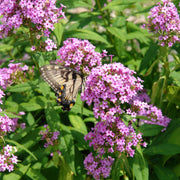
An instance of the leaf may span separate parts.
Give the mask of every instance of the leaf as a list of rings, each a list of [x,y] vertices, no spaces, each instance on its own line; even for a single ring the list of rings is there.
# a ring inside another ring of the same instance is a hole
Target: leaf
[[[145,154],[154,155],[158,154],[165,155],[174,155],[180,153],[180,145],[172,144],[160,144],[156,145],[153,145],[148,148],[144,151]]]
[[[138,31],[136,31],[134,32],[129,33],[126,35],[126,39],[129,40],[136,39],[140,41],[142,43],[149,44],[149,40],[150,42],[149,38],[148,38],[142,33]]]
[[[141,149],[137,149],[135,154],[133,158],[133,172],[137,180],[148,180],[149,178],[149,172],[147,163],[142,154]]]
[[[60,163],[60,168],[61,166],[60,170],[58,180],[73,180],[73,175],[70,168],[67,163],[63,157],[64,156],[61,156]]]
[[[87,134],[87,129],[85,124],[81,117],[77,115],[71,114],[69,114],[69,119],[71,123],[76,129],[81,131],[83,134]]]
[[[32,179],[41,180],[46,180],[46,178],[42,175],[40,171],[42,167],[42,164],[38,162],[36,163],[28,169],[27,174],[26,175]]]
[[[59,22],[54,25],[55,28],[53,32],[55,35],[57,39],[58,45],[59,46],[60,46],[62,38],[62,37],[64,30],[64,26]]]
[[[28,153],[30,155],[36,160],[37,160],[36,156],[24,146],[13,140],[7,139],[5,140],[9,143],[11,143],[17,146],[18,149],[22,149]]]
[[[32,113],[29,112],[27,115],[26,119],[29,125],[32,126],[35,122],[35,120],[32,114]]]
[[[59,130],[60,126],[60,117],[58,113],[56,111],[53,106],[48,104],[47,108],[45,110],[46,120],[48,124],[51,128],[51,129],[55,130]]]
[[[86,39],[92,40],[99,41],[106,44],[109,44],[108,41],[98,34],[94,32],[84,29],[78,29],[76,30],[68,31],[66,32],[69,37],[73,37],[77,38]]]
[[[153,140],[153,145],[157,145],[162,143],[175,144],[180,145],[180,137],[179,139],[180,133],[179,129],[180,125],[180,118],[176,119],[172,119],[166,130],[167,131],[162,132],[164,133],[159,134],[157,138]]]
[[[143,72],[142,71],[149,68],[151,64],[155,61],[156,58],[157,60],[157,55],[159,47],[158,45],[152,42],[149,44],[149,49],[147,50],[143,59],[142,60],[140,67],[139,72]]]
[[[126,34],[125,30],[116,28],[117,27],[108,27],[106,28],[108,32],[109,32],[113,35],[119,39],[124,42],[126,41]]]
[[[12,45],[4,44],[1,43],[0,46],[0,52],[6,52],[12,50],[14,47]]]
[[[170,73],[170,77],[174,80],[172,81],[178,85],[176,86],[180,86],[180,71],[176,72],[178,71],[174,71]]]
[[[165,80],[166,78],[165,76],[161,76],[159,80],[153,83],[151,98],[151,103],[157,106],[160,106],[162,100],[162,96],[164,91]]]
[[[38,81],[39,80],[36,80],[32,82],[26,82],[12,86],[8,87],[7,90],[7,91],[12,92],[24,92],[29,91],[37,87]]]
[[[88,117],[84,119],[84,122],[90,122],[95,123],[96,122],[96,118],[94,117]]]
[[[174,173],[171,169],[163,167],[159,165],[160,166],[156,165],[153,165],[153,168],[156,173],[157,176],[159,180],[178,180],[179,179]]]
[[[47,99],[43,96],[36,96],[29,101],[30,102],[25,103],[21,103],[20,106],[20,110],[23,111],[29,111],[27,112],[31,111],[35,111],[37,110],[44,109],[47,105]]]
[[[60,141],[61,143],[59,145],[60,152],[62,153],[64,158],[66,162],[69,166],[74,174],[76,174],[75,165],[75,153],[73,137],[71,133],[71,132],[68,127],[62,124],[61,125],[61,131],[60,129],[61,137]]]
[[[175,104],[180,105],[180,87],[174,86],[168,86],[167,90],[168,88],[167,96],[166,96],[170,103],[174,103]]]
[[[160,132],[161,132],[162,129],[164,129],[164,127],[159,125],[148,124],[144,124],[139,127],[140,128],[140,132],[144,135],[142,136],[154,136],[158,134]]]
[[[83,133],[79,130],[72,127],[71,129],[70,127],[72,135],[75,141],[76,141],[75,145],[77,146],[80,151],[83,150],[89,149],[89,145],[88,144],[84,139],[84,133]]]
[[[10,113],[12,112],[1,111],[0,114],[0,116],[5,117],[6,115],[10,118],[21,118],[23,117]]]
[[[154,67],[158,62],[158,60],[159,62],[161,58],[159,58],[155,60],[149,68],[146,73],[145,76],[150,75],[152,72]]]
[[[21,180],[23,176],[24,176],[31,165],[31,164],[26,165],[20,164],[18,164],[18,169],[14,171],[9,174],[3,176],[3,180]]]

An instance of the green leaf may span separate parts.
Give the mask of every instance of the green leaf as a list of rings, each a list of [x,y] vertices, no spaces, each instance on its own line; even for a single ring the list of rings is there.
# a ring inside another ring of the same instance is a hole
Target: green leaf
[[[27,174],[26,175],[32,179],[41,180],[46,180],[46,178],[42,175],[40,171],[42,167],[42,164],[38,162],[36,163],[28,169]]]
[[[168,89],[167,96],[166,96],[170,103],[174,103],[175,104],[180,105],[180,87],[174,86],[168,86]]]
[[[88,144],[84,139],[84,133],[83,133],[79,130],[72,127],[71,129],[70,127],[72,135],[73,136],[75,141],[76,141],[75,145],[77,146],[80,151],[83,150],[89,149],[89,145]]]
[[[151,74],[153,70],[153,69],[158,62],[158,60],[159,62],[161,58],[159,58],[155,60],[152,64],[147,71],[146,75],[145,73],[146,76]]]
[[[64,26],[59,22],[60,23],[56,23],[54,26],[55,28],[53,32],[55,35],[57,39],[58,45],[59,46],[60,46],[62,38],[62,37],[64,30]]]
[[[18,169],[14,171],[13,172],[3,176],[3,180],[21,180],[28,170],[31,165],[31,164],[26,165],[20,164],[18,164]]]
[[[153,169],[154,169],[159,180],[178,180],[179,179],[174,173],[171,169],[164,167],[163,167],[159,165],[160,166],[156,165],[153,165]]]
[[[33,97],[28,103],[21,103],[20,106],[20,110],[23,111],[29,111],[27,112],[31,111],[34,111],[46,108],[47,106],[47,102],[48,102],[46,98],[43,96],[37,96]]]
[[[96,118],[94,117],[88,117],[84,119],[84,122],[90,122],[95,123],[96,122]]]
[[[108,41],[98,34],[94,32],[84,29],[76,29],[78,30],[74,30],[66,32],[69,37],[73,37],[77,38],[86,39],[92,40],[99,41],[106,44],[109,44]]]
[[[48,104],[47,108],[45,110],[46,120],[48,124],[51,128],[51,129],[55,130],[59,130],[60,126],[60,117],[59,115],[54,108],[54,107]]]
[[[24,92],[32,90],[32,89],[37,87],[38,81],[39,80],[36,80],[32,82],[27,82],[12,86],[8,87],[7,90],[9,92]]]
[[[13,140],[7,139],[5,140],[9,143],[11,143],[17,146],[17,149],[22,149],[28,153],[30,155],[36,160],[37,160],[36,156],[24,146]]]
[[[149,172],[147,163],[142,154],[141,149],[137,149],[137,150],[133,158],[133,172],[137,180],[148,180],[149,178]]]
[[[69,166],[74,174],[76,174],[75,165],[75,153],[73,137],[71,133],[71,132],[68,127],[62,124],[61,125],[61,131],[60,129],[61,137],[60,141],[61,143],[59,145],[60,152],[62,153],[64,158],[66,162]]]
[[[142,32],[136,31],[134,32],[129,33],[126,35],[126,39],[129,40],[137,39],[138,40],[142,43],[149,44],[149,40],[150,42],[149,38],[146,37]]]
[[[161,76],[159,80],[153,83],[151,98],[151,103],[157,106],[160,106],[162,100],[162,96],[164,91],[165,81],[166,77],[165,76]]]
[[[71,170],[69,166],[63,157],[64,156],[61,156],[60,163],[60,168],[61,166],[60,170],[58,180],[73,180],[73,176]]]
[[[35,122],[35,120],[32,114],[32,113],[29,112],[27,115],[26,119],[29,125],[32,126]]]
[[[126,34],[125,30],[116,28],[117,27],[108,27],[106,28],[108,32],[109,32],[113,35],[119,39],[124,42],[126,41]]]
[[[180,153],[180,145],[172,144],[160,144],[156,145],[153,145],[148,148],[143,152],[150,155],[160,154],[163,155],[174,155]]]
[[[156,58],[157,60],[157,55],[159,46],[158,45],[154,43],[150,43],[149,45],[149,49],[147,50],[143,59],[142,60],[140,67],[139,72],[143,72],[141,71],[148,69],[155,60]]]
[[[170,77],[172,78],[174,83],[178,85],[176,86],[180,86],[180,71],[176,72],[178,71],[174,71],[170,73]]]
[[[180,133],[180,118],[176,119],[172,119],[166,130],[167,131],[163,131],[165,132],[159,134],[157,138],[153,140],[153,145],[157,145],[162,143],[175,144],[180,145],[180,137],[179,139]]]
[[[0,52],[5,52],[9,51],[13,49],[13,46],[12,45],[4,44],[1,43],[0,46]]]
[[[5,117],[6,114],[9,118],[22,118],[22,117],[11,113],[11,112],[2,111],[1,113],[0,111],[0,116]]]
[[[87,129],[85,124],[81,117],[77,115],[71,114],[69,114],[69,119],[71,123],[74,127],[82,132],[82,133],[87,134]]]
[[[161,130],[165,127],[158,125],[148,124],[144,124],[140,126],[140,132],[142,132],[143,136],[154,136],[158,134],[160,131],[161,133]]]

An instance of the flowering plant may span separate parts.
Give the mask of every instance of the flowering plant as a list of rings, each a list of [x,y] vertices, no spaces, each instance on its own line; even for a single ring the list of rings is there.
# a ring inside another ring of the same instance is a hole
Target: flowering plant
[[[179,63],[179,12],[180,8],[178,0],[162,0],[157,4],[151,1],[141,2],[137,1],[97,0],[80,2],[79,0],[70,1],[63,1],[64,5],[55,0],[0,0],[0,6],[0,123],[0,179],[80,179],[93,179],[97,180],[108,179],[134,179],[138,180],[159,179],[178,179],[179,173],[179,167],[177,162],[180,146],[178,139],[180,122],[179,115]],[[63,111],[57,101],[64,106],[72,107],[70,111]],[[150,14],[146,15],[147,9],[151,9]],[[43,80],[41,76],[50,84],[52,88]],[[151,37],[153,32],[158,38]]]

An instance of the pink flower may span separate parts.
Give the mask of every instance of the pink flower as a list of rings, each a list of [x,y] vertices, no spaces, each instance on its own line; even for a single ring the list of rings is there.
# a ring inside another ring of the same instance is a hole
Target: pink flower
[[[158,35],[159,35],[159,43],[161,46],[165,46],[171,47],[174,43],[179,42],[180,42],[180,20],[179,15],[177,9],[173,3],[171,1],[167,0],[162,0],[163,3],[158,3],[158,6],[153,7],[150,11],[152,15],[148,16],[148,24],[146,25],[150,32],[152,32]]]

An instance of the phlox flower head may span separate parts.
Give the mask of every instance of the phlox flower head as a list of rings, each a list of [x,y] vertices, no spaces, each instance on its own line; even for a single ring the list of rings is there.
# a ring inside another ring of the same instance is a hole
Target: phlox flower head
[[[13,30],[17,29],[22,25],[30,27],[26,25],[30,25],[33,27],[33,31],[37,33],[39,32],[42,33],[44,32],[45,35],[48,36],[50,32],[50,30],[54,30],[54,24],[58,22],[59,19],[64,18],[65,18],[64,12],[62,10],[63,7],[66,7],[61,4],[61,7],[59,8],[56,7],[56,1],[54,0],[46,1],[48,0],[37,0],[33,1],[25,0],[5,0],[1,2],[0,11],[1,20],[2,24],[0,26],[0,38],[7,37]]]
[[[143,88],[142,83],[141,85],[142,80],[139,78],[134,77],[135,72],[127,68],[123,65],[120,63],[114,63],[112,64],[107,64],[93,68],[90,74],[87,78],[85,91],[81,94],[81,99],[87,103],[89,105],[92,103],[94,103],[93,111],[96,118],[100,117],[102,120],[113,121],[116,117],[116,115],[120,115],[124,112],[123,107],[123,105],[129,103],[132,98]]]
[[[92,175],[95,180],[99,180],[103,178],[107,178],[110,174],[114,160],[113,158],[109,156],[107,157],[102,158],[98,156],[95,156],[95,158],[91,152],[85,159],[84,162],[85,167],[87,171],[88,176],[89,175]]]
[[[87,40],[82,40],[75,38],[70,38],[63,42],[63,45],[59,50],[57,54],[59,57],[60,55],[60,59],[56,60],[56,63],[72,68],[73,68],[85,75],[88,75],[90,72],[92,68],[103,64],[102,63],[101,61],[104,56],[106,56],[107,52],[104,50],[102,54],[98,52],[95,51],[95,46],[94,46]]]
[[[137,94],[132,100],[130,103],[131,105],[130,109],[128,109],[126,110],[127,114],[131,114],[129,115],[135,114],[140,116],[144,116],[148,118],[149,118],[149,120],[145,120],[141,119],[141,123],[153,124],[160,125],[166,127],[161,131],[164,131],[168,125],[171,120],[171,119],[165,116],[163,116],[161,109],[159,109],[155,106],[151,104],[149,104],[150,100],[149,96],[147,95],[145,91],[141,91],[143,92]]]
[[[155,33],[158,37],[159,35],[159,44],[162,46],[166,46],[171,47],[174,43],[179,42],[180,42],[180,20],[179,15],[177,9],[173,3],[168,0],[162,0],[162,3],[158,3],[158,5],[154,7],[150,10],[151,14],[152,15],[148,16],[148,24],[146,25],[149,31]]]
[[[40,131],[40,133],[38,134],[42,135],[42,138],[41,139],[46,141],[46,143],[44,145],[45,149],[46,148],[50,146],[56,145],[58,143],[57,139],[58,141],[58,137],[60,133],[59,131],[55,131],[55,132],[50,131],[49,127],[47,126],[49,125],[44,125],[44,127],[45,129]]]
[[[0,86],[4,89],[9,86],[13,84],[14,83],[18,84],[24,82],[28,81],[27,80],[27,75],[29,78],[33,78],[34,73],[33,69],[31,69],[26,65],[22,65],[22,63],[13,63],[11,62],[8,66],[8,68],[4,67],[5,68],[0,68]]]
[[[4,93],[0,88],[0,104],[2,104],[2,99],[5,94]]]
[[[14,164],[17,164],[18,161],[17,156],[14,155],[15,151],[16,153],[17,151],[16,147],[8,145],[7,145],[4,147],[3,148],[0,153],[0,172],[3,172],[7,170],[10,172],[14,170]]]
[[[0,136],[3,136],[10,132],[12,132],[16,129],[14,127],[15,125],[15,121],[14,123],[13,119],[9,118],[6,114],[3,118],[3,116],[0,116]]]
[[[125,125],[125,123],[118,117],[117,117],[114,122],[102,121],[97,123],[94,128],[92,128],[90,132],[85,136],[85,140],[89,142],[89,146],[92,146],[94,150],[95,151],[101,156],[105,154],[113,153],[120,152],[118,153],[123,153],[127,156],[133,157],[135,152],[135,148],[139,145],[144,145],[143,142],[141,133],[137,134],[132,126],[133,125]]]

